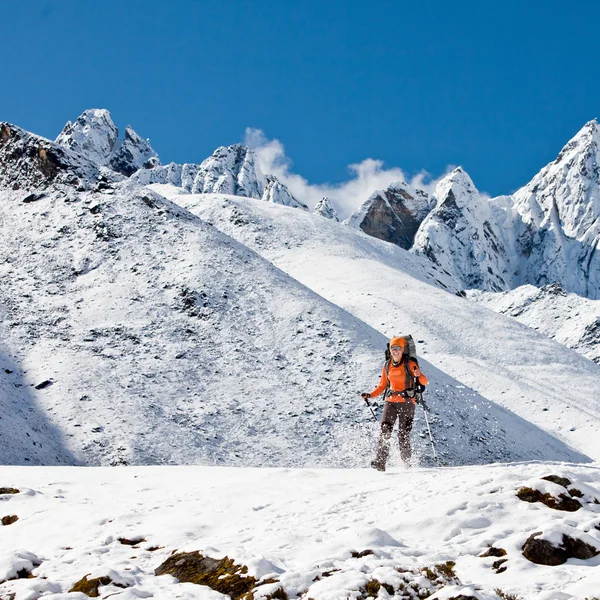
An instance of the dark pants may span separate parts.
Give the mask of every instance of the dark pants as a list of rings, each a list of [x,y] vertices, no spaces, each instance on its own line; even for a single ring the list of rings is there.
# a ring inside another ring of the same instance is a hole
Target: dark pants
[[[398,420],[398,438],[401,457],[404,463],[408,464],[411,458],[410,433],[412,428],[415,410],[415,405],[410,401],[404,402],[385,402],[383,412],[381,426],[381,431],[377,451],[376,461],[381,465],[385,465],[388,458],[390,446],[390,440],[395,422]]]

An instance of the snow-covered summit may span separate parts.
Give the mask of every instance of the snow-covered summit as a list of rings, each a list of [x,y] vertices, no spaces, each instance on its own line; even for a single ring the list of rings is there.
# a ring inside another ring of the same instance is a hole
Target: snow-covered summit
[[[372,236],[395,244],[405,249],[409,249],[413,243],[415,235],[421,223],[431,208],[431,202],[427,193],[422,190],[413,188],[404,182],[395,182],[385,189],[374,192],[360,208],[344,222],[352,227],[357,228]]]
[[[332,205],[328,197],[323,197],[317,204],[312,212],[314,213],[339,223],[339,218],[335,209]]]
[[[82,113],[73,124],[69,120],[55,141],[59,145],[72,151],[98,165],[107,167],[124,175],[129,176],[144,166],[155,166],[160,163],[157,154],[152,148],[148,140],[143,140],[128,124],[123,140],[119,136],[119,131],[114,123],[108,110],[104,109],[88,109]]]
[[[501,230],[497,226],[489,201],[481,196],[469,176],[462,168],[458,167],[439,182],[432,196],[435,206],[422,223],[416,236],[412,250],[417,254],[424,255],[449,273],[466,288],[475,288],[496,290],[505,289],[512,283],[508,257]]]
[[[212,155],[201,163],[192,188],[192,193],[218,193],[243,196],[260,199],[264,194],[266,182],[253,150],[240,144],[235,144],[230,146],[217,148]]]
[[[262,199],[262,200],[273,203],[300,209],[304,210],[308,210],[307,206],[299,201],[292,195],[287,186],[279,181],[274,175],[269,174],[264,176],[266,184]]]
[[[526,185],[513,195],[515,207],[526,223],[538,228],[555,228],[564,235],[585,243],[600,234],[600,126],[595,119],[586,124],[562,149],[555,161],[546,166]]]
[[[600,126],[596,120],[591,120],[563,148],[555,161],[546,166],[526,185],[513,195],[513,206],[521,221],[519,229],[515,232],[518,242],[517,248],[521,256],[520,281],[538,286],[550,283],[559,283],[567,290],[593,299],[600,297],[600,258],[596,250],[600,240]]]

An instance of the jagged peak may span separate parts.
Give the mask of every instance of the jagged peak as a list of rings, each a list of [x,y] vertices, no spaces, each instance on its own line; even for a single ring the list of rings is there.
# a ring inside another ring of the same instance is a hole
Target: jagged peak
[[[55,142],[60,144],[61,142],[60,138],[76,129],[80,129],[84,130],[94,127],[103,126],[116,131],[118,136],[118,129],[112,119],[110,112],[106,109],[93,109],[85,109],[82,114],[77,118],[75,122],[68,120],[62,131],[56,139]]]
[[[332,205],[328,197],[324,196],[317,204],[313,210],[313,214],[317,214],[324,217],[338,222],[339,218],[335,209]]]
[[[586,123],[567,143],[561,150],[556,159],[551,165],[558,164],[564,161],[569,161],[575,156],[582,154],[588,154],[591,152],[598,153],[600,149],[600,126],[596,117]]]
[[[479,193],[471,178],[463,168],[459,166],[454,169],[438,182],[432,195],[438,206],[446,200],[451,192],[454,199],[467,198]]]

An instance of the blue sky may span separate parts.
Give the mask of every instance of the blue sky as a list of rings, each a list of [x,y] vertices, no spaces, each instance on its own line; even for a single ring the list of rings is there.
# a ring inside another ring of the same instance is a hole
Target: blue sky
[[[600,10],[594,2],[547,2],[326,1],[137,1],[3,0],[0,9],[2,32],[0,118],[53,139],[68,119],[74,120],[85,108],[108,108],[121,130],[129,123],[143,138],[148,136],[163,162],[200,162],[218,146],[244,141],[246,127],[261,129],[267,140],[280,139],[293,171],[315,184],[342,182],[352,177],[347,167],[369,158],[383,160],[383,170],[398,167],[409,177],[424,169],[436,178],[450,165],[463,165],[479,189],[494,195],[512,192],[533,177],[587,121],[600,114],[600,82],[597,65],[597,26]]]

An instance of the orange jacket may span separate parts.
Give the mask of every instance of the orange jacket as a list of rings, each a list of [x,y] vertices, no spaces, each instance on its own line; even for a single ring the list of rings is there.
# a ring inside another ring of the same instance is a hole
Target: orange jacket
[[[396,391],[400,392],[406,390],[410,383],[407,376],[404,360],[399,364],[395,366],[390,360],[389,370],[390,391]],[[428,378],[421,372],[417,364],[414,360],[410,359],[409,368],[412,375],[423,385],[427,385],[429,382]],[[387,386],[388,380],[386,373],[386,369],[384,364],[380,381],[377,387],[370,394],[371,397],[376,397],[383,393]],[[407,399],[399,395],[389,395],[385,400],[391,402],[405,402]]]

